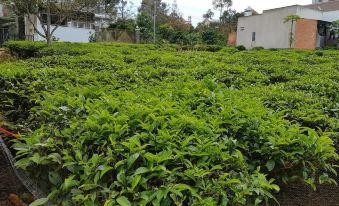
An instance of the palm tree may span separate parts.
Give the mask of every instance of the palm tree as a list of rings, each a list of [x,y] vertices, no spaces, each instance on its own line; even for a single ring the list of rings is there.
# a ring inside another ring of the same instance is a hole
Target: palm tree
[[[284,18],[284,23],[292,22],[291,23],[291,28],[289,36],[289,38],[290,47],[291,49],[294,42],[295,39],[294,38],[293,27],[294,29],[294,22],[298,21],[300,18],[300,16],[296,15],[289,15]]]

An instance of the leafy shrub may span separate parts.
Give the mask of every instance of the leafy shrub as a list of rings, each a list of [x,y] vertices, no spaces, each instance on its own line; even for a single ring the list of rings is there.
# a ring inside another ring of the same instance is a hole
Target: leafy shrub
[[[5,43],[4,46],[8,48],[12,54],[13,55],[15,55],[21,58],[23,58],[36,57],[41,49],[47,46],[46,43],[42,42],[37,42],[33,43],[28,41],[9,41]]]
[[[223,47],[218,45],[184,45],[179,47],[179,50],[188,51],[190,50],[195,51],[203,51],[216,52],[220,51]]]
[[[202,41],[204,44],[213,45],[226,45],[227,40],[225,35],[216,30],[206,30],[201,33],[201,37]]]
[[[6,42],[4,46],[8,48],[12,54],[17,56],[21,58],[40,57],[43,56],[62,55],[66,54],[71,56],[75,56],[82,55],[88,53],[88,48],[83,47],[83,44],[75,43],[69,43],[68,47],[66,49],[63,45],[54,43],[52,46],[48,46],[45,42],[20,41],[19,41],[8,41],[10,42]]]
[[[240,45],[236,47],[238,51],[243,51],[247,50],[245,46],[241,45]]]
[[[17,151],[17,166],[30,172],[44,190],[49,192],[49,199],[58,205],[237,205],[259,205],[273,198],[272,194],[279,190],[280,182],[303,181],[313,187],[318,183],[333,183],[328,174],[335,173],[334,164],[338,157],[334,144],[339,142],[338,103],[339,75],[337,67],[337,51],[324,51],[325,56],[319,57],[308,51],[279,50],[274,52],[267,50],[248,52],[237,52],[236,48],[225,48],[213,53],[193,50],[189,52],[177,52],[177,45],[82,44],[55,43],[52,47],[40,49],[38,58],[8,63],[0,63],[0,111],[24,137],[21,141],[17,141],[13,148]]]
[[[320,56],[324,56],[324,53],[320,51],[316,51],[315,54],[315,55]]]
[[[258,47],[254,47],[251,49],[255,51],[264,50],[264,47],[260,47],[262,46]]]

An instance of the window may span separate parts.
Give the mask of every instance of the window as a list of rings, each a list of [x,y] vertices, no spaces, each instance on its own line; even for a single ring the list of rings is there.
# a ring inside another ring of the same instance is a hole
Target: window
[[[256,32],[252,32],[252,41],[256,41]]]

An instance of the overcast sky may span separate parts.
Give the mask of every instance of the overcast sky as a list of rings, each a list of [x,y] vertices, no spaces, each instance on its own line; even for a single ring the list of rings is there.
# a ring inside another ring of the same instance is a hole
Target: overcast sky
[[[242,11],[249,6],[259,12],[263,10],[275,8],[297,4],[302,5],[308,4],[312,3],[312,0],[233,0],[233,6],[232,8],[238,11]],[[212,4],[212,0],[177,0],[180,12],[181,12],[186,20],[188,16],[192,16],[192,21],[193,19],[194,25],[202,20],[202,16],[208,9],[213,8]],[[130,0],[135,4],[133,5],[139,7],[141,0]],[[171,3],[174,1],[172,0],[163,0],[164,2]]]

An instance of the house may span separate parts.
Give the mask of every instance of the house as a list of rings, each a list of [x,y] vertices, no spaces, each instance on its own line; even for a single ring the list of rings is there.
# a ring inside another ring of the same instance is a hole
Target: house
[[[104,12],[104,5],[99,5],[90,11],[75,12],[73,15],[62,22],[62,24],[57,28],[53,34],[53,37],[55,40],[69,42],[89,42],[90,38],[95,32],[101,28],[108,27],[108,23],[112,20],[111,16]],[[35,41],[44,41],[45,39],[39,35],[35,30],[31,21],[32,21],[40,33],[44,33],[41,25],[46,23],[40,21],[36,16],[33,15],[29,17],[25,17],[25,29],[26,37],[29,37]],[[55,28],[55,23],[59,21],[61,17],[55,16],[57,15],[52,15],[52,26],[51,30]],[[41,14],[43,18],[45,14]]]
[[[314,0],[313,4],[304,6],[298,5],[287,6],[287,7],[265,10],[262,14],[240,17],[238,21],[237,32],[237,45],[243,45],[247,48],[259,47],[270,48],[290,48],[290,41],[291,23],[284,23],[284,18],[289,15],[298,15],[301,19],[293,24],[293,28],[294,39],[293,48],[306,49],[313,49],[326,46],[331,41],[328,41],[330,27],[330,23],[339,19],[339,0],[332,1],[318,0]]]

